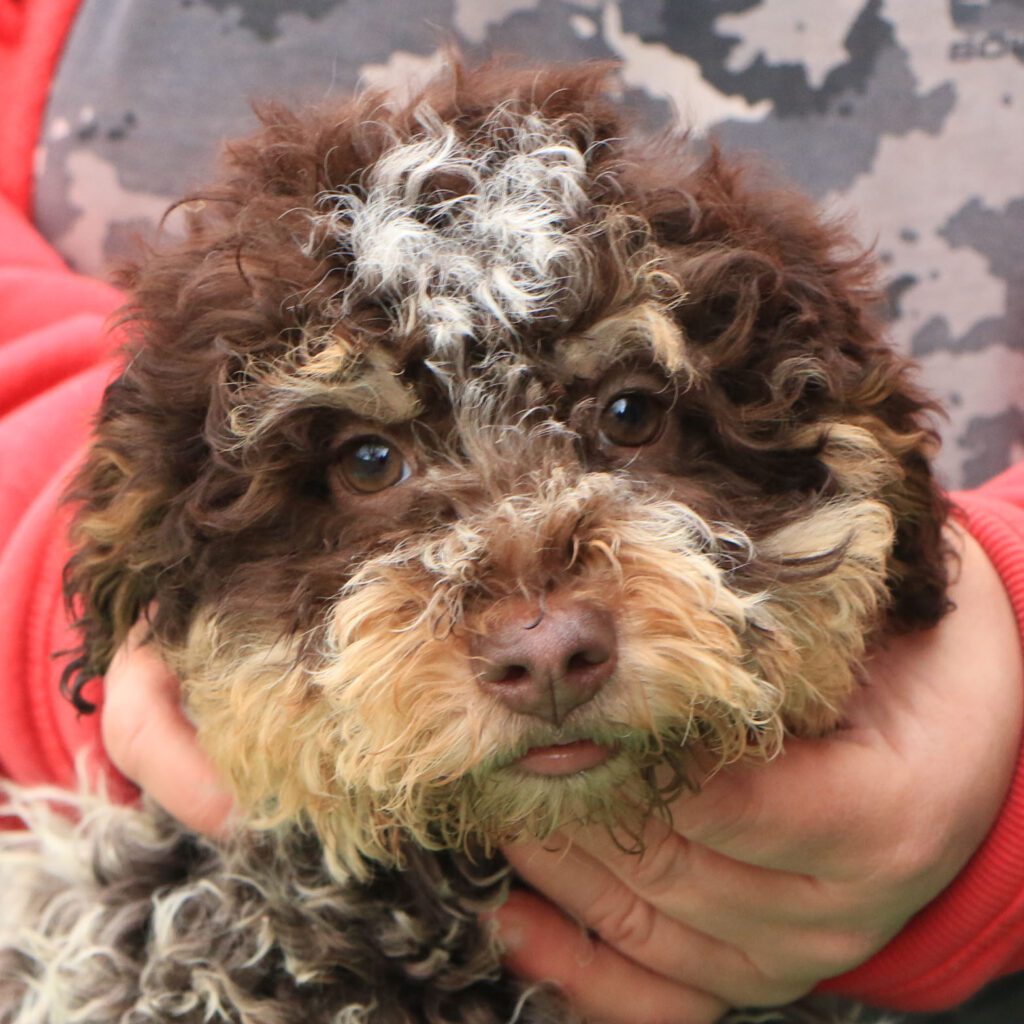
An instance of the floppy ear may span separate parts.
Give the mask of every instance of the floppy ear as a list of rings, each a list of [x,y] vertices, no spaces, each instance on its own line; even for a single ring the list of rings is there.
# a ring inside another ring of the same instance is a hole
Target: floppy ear
[[[115,651],[157,592],[156,579],[167,555],[160,552],[158,538],[162,516],[170,501],[163,478],[148,461],[145,448],[150,442],[145,417],[132,414],[131,407],[138,404],[133,385],[122,376],[106,389],[95,442],[65,497],[76,506],[70,537],[75,552],[64,569],[65,597],[81,636],[81,645],[63,673],[62,690],[80,712],[92,712],[96,707],[82,695],[85,683],[105,672]]]
[[[120,376],[108,386],[103,398],[90,450],[65,499],[76,507],[70,534],[74,553],[64,571],[65,596],[82,638],[82,645],[65,671],[62,688],[81,712],[93,710],[81,692],[87,681],[103,674],[135,621],[156,601],[150,622],[156,635],[172,643],[181,638],[204,578],[202,553],[211,510],[225,505],[239,490],[229,472],[215,474],[211,452],[222,423],[226,384],[238,365],[232,346],[241,334],[274,336],[274,321],[265,316],[253,292],[253,279],[240,273],[234,229],[228,217],[208,214],[194,219],[188,239],[164,251],[150,254],[142,266],[125,272],[122,281],[133,297],[122,318],[134,341]]]
[[[742,482],[756,482],[764,508],[753,517],[788,516],[805,504],[857,492],[885,503],[893,513],[896,535],[888,564],[889,628],[904,630],[931,626],[946,612],[949,550],[942,536],[949,505],[932,475],[931,460],[939,443],[932,423],[939,409],[914,380],[914,366],[885,343],[875,262],[840,224],[827,222],[806,197],[760,183],[755,174],[723,158],[714,147],[706,160],[674,181],[649,177],[640,183],[639,200],[671,272],[686,294],[675,310],[685,340],[702,372],[694,428]],[[644,167],[685,166],[685,156],[668,161],[641,161]]]
[[[70,534],[74,553],[65,570],[65,595],[82,636],[82,646],[64,673],[63,689],[81,712],[92,709],[81,693],[86,681],[102,674],[135,621],[155,602],[150,624],[162,642],[173,646],[182,640],[196,606],[225,582],[226,548],[240,530],[237,522],[257,520],[265,512],[252,497],[265,481],[233,452],[227,426],[231,402],[247,385],[244,369],[247,353],[283,349],[282,294],[294,279],[284,267],[286,245],[267,245],[275,257],[260,264],[252,258],[240,267],[237,230],[230,217],[206,216],[179,246],[151,256],[129,283],[134,298],[124,317],[136,340],[122,373],[105,392],[91,450],[69,489],[67,500],[76,506]]]

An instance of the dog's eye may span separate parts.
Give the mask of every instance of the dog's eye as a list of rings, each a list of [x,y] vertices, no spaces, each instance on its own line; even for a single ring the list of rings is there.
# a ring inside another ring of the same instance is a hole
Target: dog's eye
[[[375,493],[396,485],[408,477],[410,473],[409,467],[400,450],[388,440],[375,436],[364,436],[352,439],[343,446],[339,454],[338,467],[345,482],[354,490],[361,493]]]
[[[664,409],[656,399],[643,392],[624,392],[611,399],[602,411],[599,424],[604,439],[612,445],[624,447],[637,447],[652,443],[660,435],[664,417]]]

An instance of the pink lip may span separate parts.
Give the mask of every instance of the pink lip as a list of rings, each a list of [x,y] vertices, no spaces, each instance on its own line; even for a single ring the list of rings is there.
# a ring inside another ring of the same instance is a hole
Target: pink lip
[[[589,770],[605,762],[613,753],[613,748],[588,740],[581,740],[562,744],[532,748],[515,763],[520,768],[532,774],[554,776],[567,775]]]

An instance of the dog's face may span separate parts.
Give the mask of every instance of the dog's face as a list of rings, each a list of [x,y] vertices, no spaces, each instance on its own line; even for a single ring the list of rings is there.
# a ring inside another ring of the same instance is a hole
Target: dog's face
[[[884,625],[930,624],[944,609],[940,501],[927,468],[926,404],[867,316],[870,270],[798,197],[746,188],[717,155],[698,163],[682,144],[626,144],[594,69],[514,76],[487,69],[432,86],[416,105],[394,110],[358,100],[333,117],[272,114],[262,136],[234,148],[228,180],[197,202],[188,241],[150,259],[133,282],[140,347],[106,398],[97,443],[79,479],[78,545],[68,578],[86,629],[81,679],[101,670],[132,621],[155,599],[154,635],[183,679],[202,740],[258,819],[309,819],[343,860],[392,857],[404,836],[427,846],[546,832],[567,819],[635,825],[684,776],[691,753],[703,763],[776,749],[785,731],[819,732],[835,724],[866,643]]]

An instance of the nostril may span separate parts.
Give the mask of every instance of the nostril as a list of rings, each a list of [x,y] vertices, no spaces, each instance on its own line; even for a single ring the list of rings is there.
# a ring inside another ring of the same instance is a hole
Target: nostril
[[[612,653],[607,649],[599,647],[589,647],[576,652],[569,659],[566,666],[568,672],[587,669],[596,665],[600,665],[608,661]]]
[[[477,675],[484,682],[495,685],[514,684],[530,678],[530,670],[528,666],[520,663],[508,662],[500,659],[494,660],[479,658],[477,662]]]
[[[504,672],[494,682],[501,684],[519,682],[530,677],[530,670],[524,665],[513,664],[504,667]]]

